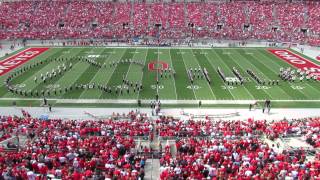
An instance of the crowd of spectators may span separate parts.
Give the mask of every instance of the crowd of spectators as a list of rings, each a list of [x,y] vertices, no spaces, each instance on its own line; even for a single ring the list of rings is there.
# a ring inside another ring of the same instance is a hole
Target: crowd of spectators
[[[189,37],[240,40],[254,39],[276,41],[300,43],[308,43],[312,45],[320,45],[319,2],[275,2],[235,1],[223,3],[201,2],[188,2],[181,3],[177,2],[163,3],[165,2],[144,3],[89,1],[74,1],[60,0],[58,1],[25,1],[3,2],[0,5],[0,39],[14,39],[18,38],[25,39],[84,39],[99,38],[122,39],[129,39],[137,37],[156,37],[160,39],[184,39]]]
[[[47,177],[79,180],[84,178],[105,179],[136,179],[144,177],[144,173],[145,157],[134,151],[135,147],[134,136],[148,137],[152,129],[150,122],[143,114],[137,114],[132,112],[125,116],[115,115],[111,118],[99,121],[87,120],[82,121],[54,119],[48,120],[42,120],[26,116],[22,118],[17,117],[5,116],[1,117],[1,130],[7,130],[22,129],[20,134],[24,134],[29,137],[24,146],[21,146],[18,152],[5,151],[5,148],[0,149],[0,177],[7,179],[13,178],[20,179],[44,179]]]
[[[160,175],[161,179],[167,179],[170,177],[174,177],[174,179],[184,178],[195,179],[278,179],[318,179],[320,175],[319,169],[320,167],[319,158],[318,156],[316,161],[310,162],[306,162],[306,154],[304,150],[286,150],[282,152],[275,151],[275,147],[270,147],[259,139],[255,137],[243,136],[241,138],[235,139],[229,139],[225,137],[221,137],[221,139],[209,139],[201,140],[192,137],[180,140],[176,142],[177,153],[175,158],[171,157],[171,153],[164,153],[160,161],[161,162]]]
[[[26,111],[22,110],[23,117],[5,116],[0,116],[0,131],[13,136],[19,135],[28,137],[24,145],[17,145],[10,141],[6,147],[0,148],[0,178],[34,179],[47,177],[69,179],[82,179],[86,178],[101,179],[136,179],[145,177],[144,167],[149,149],[136,142],[134,138],[141,138],[152,141],[154,132],[161,140],[168,138],[174,138],[175,142],[176,153],[171,152],[172,148],[168,143],[164,149],[160,148],[160,179],[167,179],[192,179],[215,178],[228,179],[232,178],[239,179],[261,179],[265,178],[276,179],[290,178],[295,179],[315,179],[320,178],[320,154],[316,153],[314,161],[307,161],[307,151],[303,149],[287,149],[279,151],[279,144],[266,144],[264,137],[273,140],[279,137],[288,137],[292,135],[304,137],[305,141],[316,148],[320,145],[319,137],[320,131],[320,118],[312,118],[272,121],[248,119],[243,121],[237,120],[212,120],[208,117],[198,120],[181,120],[171,117],[160,117],[152,121],[146,114],[132,112],[125,114],[114,114],[101,120],[67,120],[55,119],[43,120],[34,118]],[[7,151],[6,148],[18,147],[18,151]]]
[[[319,138],[320,118],[312,118],[276,121],[274,122],[258,121],[250,119],[246,121],[197,121],[189,120],[183,122],[171,118],[167,119],[158,119],[157,126],[160,136],[164,137],[175,136],[177,154],[173,157],[170,149],[166,149],[162,154],[160,161],[160,178],[164,180],[172,177],[175,179],[211,179],[215,178],[220,179],[262,179],[266,178],[271,179],[316,179],[320,178],[320,153],[316,153],[314,161],[306,161],[307,151],[304,149],[286,149],[283,151],[279,151],[279,144],[269,145],[263,141],[261,137],[266,135],[269,138],[274,139],[280,136],[285,137],[292,135],[305,137],[307,142],[315,147],[319,147]]]

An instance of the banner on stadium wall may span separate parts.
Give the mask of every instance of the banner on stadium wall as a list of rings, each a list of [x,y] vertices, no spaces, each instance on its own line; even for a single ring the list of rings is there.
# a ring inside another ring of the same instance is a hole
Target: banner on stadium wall
[[[307,59],[304,58],[288,50],[284,49],[268,49],[268,51],[275,55],[279,58],[283,60],[293,66],[302,70],[306,71],[310,71],[310,75],[315,75],[319,78],[317,79],[320,80],[320,66]]]
[[[1,76],[7,73],[21,65],[29,61],[39,55],[48,50],[50,48],[29,48],[17,54],[5,59],[1,61],[0,62],[0,76]]]

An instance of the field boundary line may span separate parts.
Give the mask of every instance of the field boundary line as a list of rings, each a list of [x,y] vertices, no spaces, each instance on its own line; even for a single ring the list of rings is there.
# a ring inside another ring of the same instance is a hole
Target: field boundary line
[[[95,103],[100,103],[121,104],[133,104],[137,103],[136,99],[67,99],[51,98],[47,98],[47,100],[54,101],[56,101],[56,103],[75,103],[77,104],[86,103],[90,104]],[[201,100],[203,104],[248,104],[253,103],[257,101],[263,102],[265,100]],[[161,100],[162,105],[163,104],[197,104],[199,100]],[[0,98],[0,100],[4,100],[2,101],[8,100],[13,101],[26,100],[37,101],[41,101],[44,99],[42,98]],[[273,102],[320,102],[320,99],[316,100],[270,100]],[[148,99],[142,99],[141,102],[144,103],[148,103],[151,101]]]

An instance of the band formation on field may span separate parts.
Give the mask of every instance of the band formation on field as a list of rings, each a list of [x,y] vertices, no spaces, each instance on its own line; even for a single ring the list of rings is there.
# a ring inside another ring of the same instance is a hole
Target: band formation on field
[[[243,100],[267,99],[278,100],[320,100],[320,87],[319,83],[320,77],[320,68],[316,61],[309,60],[290,50],[284,49],[249,48],[244,49],[240,48],[193,49],[129,48],[75,48],[67,47],[63,48],[28,48],[0,62],[0,78],[4,82],[0,90],[0,98],[40,98],[44,97],[58,99],[116,99],[147,100],[152,99],[175,100]]]

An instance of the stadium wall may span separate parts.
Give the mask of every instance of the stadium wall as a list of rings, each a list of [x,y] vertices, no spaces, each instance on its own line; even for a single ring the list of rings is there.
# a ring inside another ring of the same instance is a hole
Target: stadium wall
[[[201,39],[197,41],[192,41],[184,39],[178,40],[167,40],[168,44],[164,45],[154,44],[146,44],[142,42],[134,42],[120,41],[116,42],[112,40],[94,40],[86,39],[88,40],[80,39],[66,39],[64,40],[27,40],[29,41],[18,40],[12,41],[8,40],[4,40],[0,41],[0,57],[5,56],[12,52],[20,49],[27,46],[45,46],[49,47],[78,46],[87,46],[110,47],[163,47],[161,48],[168,47],[193,48],[202,48],[225,47],[271,47],[288,48],[292,48],[296,50],[309,50],[313,52],[320,52],[320,47],[311,46],[288,42],[283,42],[261,41],[256,40],[244,41],[221,40],[207,39]],[[315,58],[320,55],[320,54],[312,54],[311,58]]]

